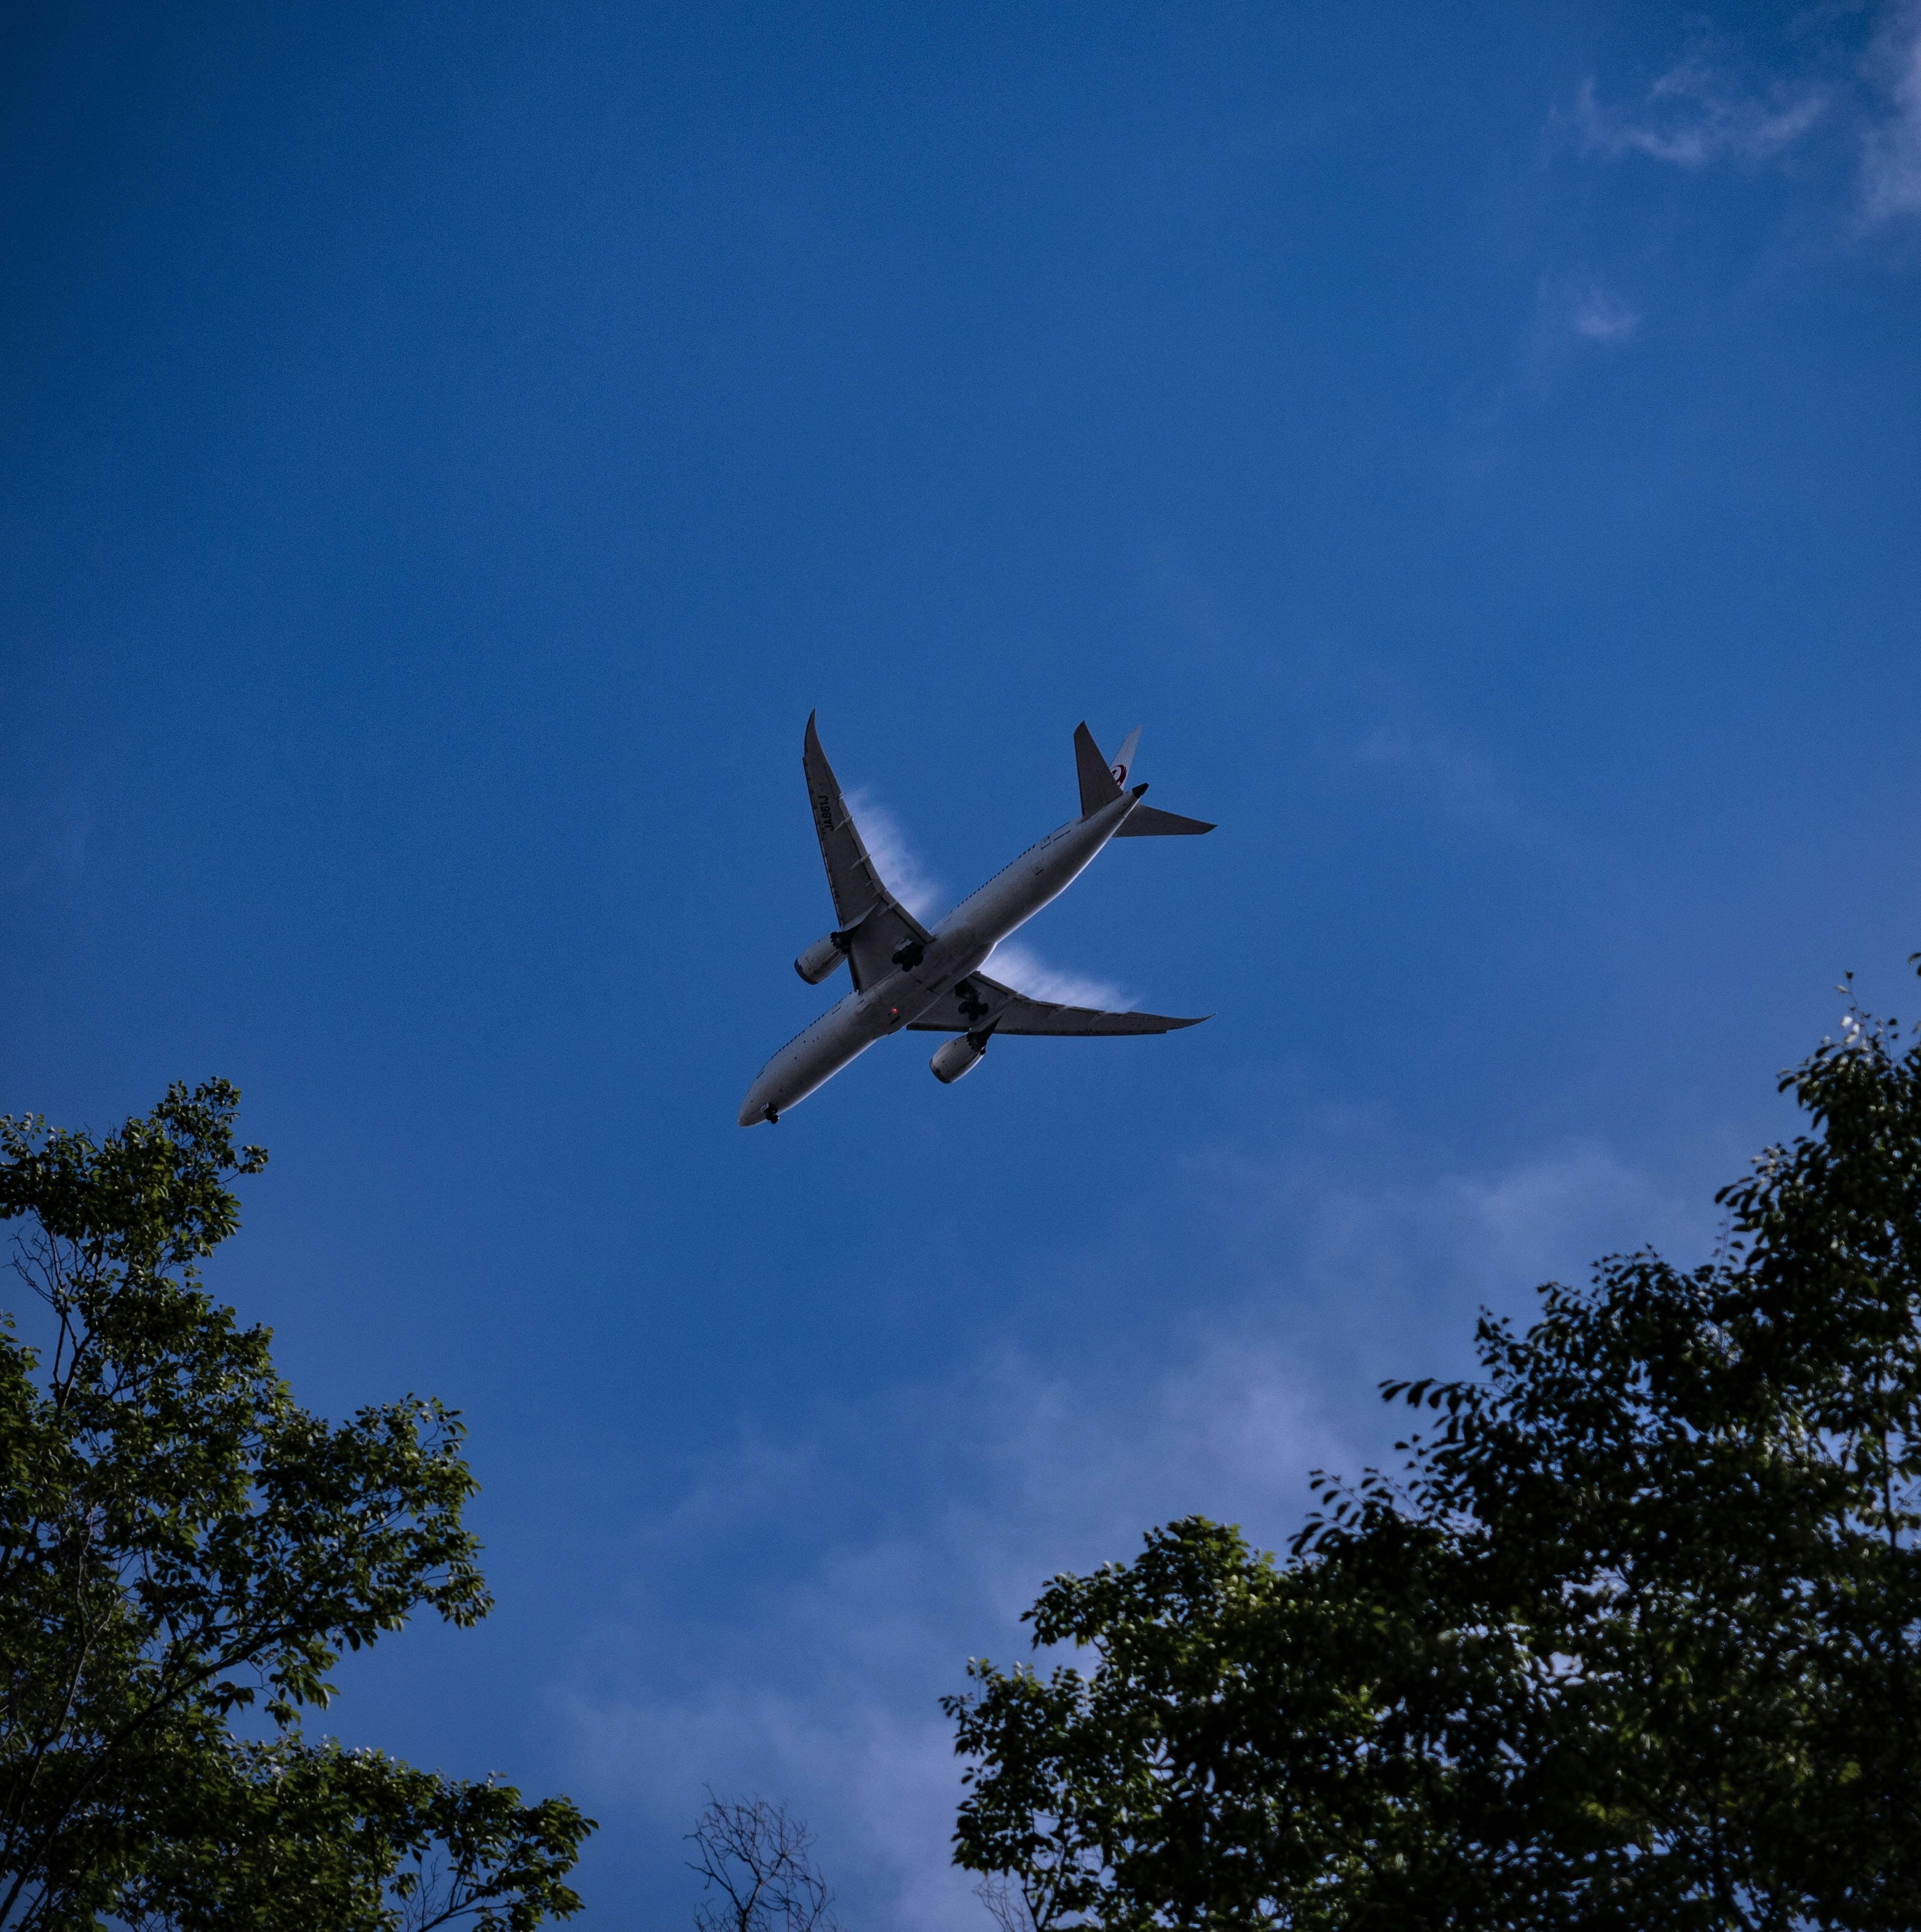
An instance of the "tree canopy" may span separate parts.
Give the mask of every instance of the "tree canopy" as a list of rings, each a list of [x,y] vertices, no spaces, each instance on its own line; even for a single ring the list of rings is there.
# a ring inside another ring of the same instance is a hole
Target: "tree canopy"
[[[1424,1418],[1398,1474],[1316,1479],[1316,1507],[1279,1558],[1198,1516],[1153,1530],[1134,1562],[1053,1580],[1028,1614],[1037,1646],[1085,1648],[1088,1668],[969,1666],[974,1689],[947,1701],[970,1766],[955,1856],[1004,1887],[1036,1928],[1835,1928],[1884,1932],[1921,1923],[1921,1041],[1859,1013],[1783,1079],[1808,1124],[1721,1194],[1727,1231],[1712,1261],[1685,1270],[1646,1251],[1603,1260],[1584,1289],[1547,1285],[1532,1326],[1481,1318],[1476,1380],[1387,1384],[1383,1395]]]
[[[41,1346],[24,1344],[7,1315],[0,1342],[0,1927],[49,1932],[115,1919],[149,1932],[245,1926],[315,1932],[415,1932],[453,1923],[516,1932],[579,1906],[566,1877],[592,1824],[564,1797],[530,1804],[497,1780],[458,1780],[304,1734],[302,1713],[327,1702],[338,1658],[399,1628],[420,1609],[467,1627],[491,1607],[461,1510],[474,1491],[458,1415],[432,1400],[404,1399],[332,1425],[299,1407],[272,1366],[268,1330],[244,1326],[200,1286],[199,1264],[239,1225],[231,1178],[259,1172],[266,1154],[233,1142],[238,1093],[218,1080],[167,1098],[100,1141],[29,1119],[0,1118],[0,1218],[15,1221],[14,1268],[40,1303]],[[235,1729],[251,1707],[254,1736]]]

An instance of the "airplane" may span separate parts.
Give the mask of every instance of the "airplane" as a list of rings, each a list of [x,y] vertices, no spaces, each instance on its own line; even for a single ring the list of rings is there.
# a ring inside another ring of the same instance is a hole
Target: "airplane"
[[[848,811],[810,714],[804,736],[803,766],[838,925],[794,961],[803,981],[818,985],[846,962],[853,990],[767,1061],[750,1086],[737,1118],[743,1127],[773,1122],[880,1040],[902,1030],[956,1034],[932,1054],[930,1071],[949,1085],[978,1065],[995,1035],[1091,1036],[1163,1034],[1202,1021],[1133,1012],[1106,1012],[1034,1000],[994,980],[980,970],[995,946],[1065,889],[1112,838],[1205,834],[1214,825],[1144,806],[1145,783],[1127,788],[1140,732],[1137,727],[1110,764],[1082,722],[1073,734],[1082,812],[1031,848],[929,929],[902,906],[881,879]]]

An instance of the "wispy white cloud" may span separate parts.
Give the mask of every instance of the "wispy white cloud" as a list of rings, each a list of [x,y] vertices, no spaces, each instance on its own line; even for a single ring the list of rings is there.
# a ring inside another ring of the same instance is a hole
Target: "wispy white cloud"
[[[1921,214],[1921,5],[1910,5],[1895,14],[1878,40],[1871,63],[1884,78],[1893,113],[1866,134],[1863,147],[1862,184],[1863,214],[1871,224]]]
[[[1511,1308],[1539,1279],[1577,1276],[1593,1255],[1654,1240],[1691,1259],[1712,1240],[1712,1217],[1679,1202],[1673,1177],[1630,1166],[1599,1144],[1575,1145],[1499,1172],[1447,1174],[1407,1185],[1361,1185],[1368,1132],[1334,1124],[1265,1159],[1199,1150],[1182,1177],[1212,1235],[1184,1244],[1179,1268],[1226,1268],[1244,1290],[1148,1371],[1047,1369],[1015,1352],[878,1396],[785,1446],[752,1442],[709,1470],[677,1510],[635,1528],[636,1574],[665,1575],[722,1539],[775,1546],[796,1521],[824,1526],[815,1549],[765,1579],[726,1629],[683,1629],[638,1612],[610,1621],[596,1658],[556,1700],[574,1754],[573,1786],[596,1814],[670,1844],[695,1813],[703,1783],[784,1797],[819,1830],[828,1871],[865,1925],[986,1932],[981,1908],[948,1858],[959,1773],[935,1700],[960,1684],[967,1655],[1025,1654],[1019,1615],[1049,1574],[1127,1556],[1148,1524],[1193,1510],[1245,1524],[1256,1541],[1278,1544],[1300,1516],[1310,1468],[1356,1468],[1385,1452],[1394,1424],[1372,1394],[1378,1376],[1459,1368],[1471,1309],[1484,1298]],[[1133,1252],[1079,1258],[1100,1270],[1148,1264]],[[1192,1259],[1213,1240],[1214,1262]]]
[[[1884,10],[1865,54],[1835,34],[1806,37],[1807,61],[1821,72],[1759,87],[1741,82],[1732,63],[1698,52],[1668,69],[1635,101],[1604,104],[1591,80],[1580,84],[1572,110],[1554,119],[1582,152],[1609,159],[1642,157],[1691,171],[1724,160],[1760,164],[1784,157],[1823,123],[1844,136],[1859,154],[1858,217],[1866,228],[1921,214],[1921,0],[1902,0]],[[1619,340],[1604,328],[1584,330],[1577,319],[1576,328],[1596,340]]]
[[[1565,368],[1569,352],[1587,346],[1610,350],[1630,341],[1638,332],[1643,318],[1640,310],[1612,287],[1590,274],[1571,272],[1545,274],[1537,286],[1529,360],[1532,374],[1537,381],[1547,381]]]
[[[1449,821],[1478,836],[1558,860],[1574,856],[1575,846],[1568,834],[1522,796],[1478,749],[1444,722],[1416,717],[1377,726],[1356,744],[1352,754],[1355,765],[1372,785],[1383,792],[1399,792],[1427,818]]]
[[[948,1858],[960,1772],[937,1698],[962,1684],[965,1658],[983,1651],[1007,1660],[1028,1652],[1018,1616],[1050,1574],[1127,1553],[1150,1522],[1193,1509],[1274,1522],[1297,1511],[1307,1468],[1340,1458],[1309,1381],[1263,1336],[1217,1337],[1133,1400],[1050,1376],[1015,1357],[973,1370],[946,1384],[894,1391],[824,1456],[817,1444],[773,1460],[753,1446],[703,1484],[698,1499],[647,1551],[660,1562],[683,1534],[702,1539],[821,1510],[823,1490],[860,1479],[854,1468],[925,1467],[942,1489],[888,1533],[833,1549],[760,1607],[755,1628],[729,1634],[728,1661],[704,1684],[664,1694],[564,1693],[558,1708],[575,1741],[575,1781],[600,1816],[625,1808],[662,1834],[686,1828],[703,1784],[783,1796],[820,1833],[828,1871],[869,1924],[985,1932],[980,1906]]]
[[[1773,92],[1766,98],[1739,92],[1726,74],[1698,56],[1684,61],[1660,76],[1632,106],[1605,107],[1598,100],[1591,79],[1580,84],[1572,118],[1576,138],[1586,152],[1609,158],[1639,155],[1686,168],[1697,168],[1722,159],[1762,162],[1775,157],[1805,136],[1829,110],[1826,92],[1806,84]]]
[[[1362,767],[1407,777],[1433,794],[1452,817],[1482,821],[1506,818],[1513,806],[1486,760],[1440,729],[1396,723],[1377,727],[1357,746],[1354,756]]]
[[[723,1682],[695,1700],[596,1704],[577,1695],[563,1700],[560,1712],[574,1740],[577,1780],[604,1820],[620,1809],[638,1810],[666,1841],[689,1829],[708,1785],[724,1795],[781,1795],[821,1837],[822,1868],[836,1894],[859,1899],[868,1923],[986,1932],[969,1887],[947,1858],[957,1796],[950,1735],[931,1696],[910,1709],[877,1696],[836,1669],[812,1696],[738,1681]],[[842,1632],[833,1663],[842,1666],[845,1640],[872,1634],[856,1627]]]
[[[1706,1190],[1683,1195],[1673,1178],[1624,1162],[1603,1143],[1583,1141],[1490,1174],[1446,1174],[1415,1187],[1357,1186],[1330,1163],[1301,1163],[1277,1174],[1265,1163],[1241,1162],[1236,1169],[1250,1210],[1312,1225],[1301,1265],[1319,1301],[1335,1308],[1357,1293],[1370,1316],[1409,1296],[1440,1291],[1448,1308],[1487,1300],[1515,1301],[1517,1292],[1547,1279],[1577,1280],[1600,1255],[1650,1244],[1677,1254],[1697,1253],[1711,1245],[1719,1222]]]
[[[1586,340],[1605,345],[1625,341],[1637,332],[1642,318],[1640,313],[1610,292],[1597,284],[1590,284],[1574,293],[1568,321],[1575,334]]]

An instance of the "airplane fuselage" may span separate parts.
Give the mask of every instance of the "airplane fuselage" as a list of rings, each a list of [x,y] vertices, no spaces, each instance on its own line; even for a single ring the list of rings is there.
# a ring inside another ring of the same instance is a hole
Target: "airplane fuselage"
[[[961,980],[983,966],[995,947],[1063,891],[1086,867],[1139,803],[1145,785],[1123,794],[1090,816],[1071,820],[1025,852],[950,912],[933,928],[927,944],[901,948],[893,969],[874,984],[850,993],[773,1056],[751,1085],[737,1118],[743,1126],[772,1118],[806,1096],[876,1042],[907,1027],[953,991]]]

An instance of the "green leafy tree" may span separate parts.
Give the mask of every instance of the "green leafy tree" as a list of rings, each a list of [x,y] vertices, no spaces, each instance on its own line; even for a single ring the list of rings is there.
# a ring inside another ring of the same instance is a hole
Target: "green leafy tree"
[[[260,1172],[265,1153],[233,1144],[237,1092],[221,1081],[167,1097],[103,1139],[0,1118],[0,1218],[15,1221],[14,1267],[43,1305],[44,1346],[25,1346],[8,1316],[0,1330],[0,1927],[91,1928],[107,1916],[151,1932],[239,1926],[387,1932],[457,1923],[514,1932],[578,1909],[566,1877],[592,1824],[563,1798],[527,1806],[509,1786],[452,1780],[303,1736],[301,1712],[328,1701],[331,1668],[425,1608],[467,1627],[491,1607],[461,1509],[474,1490],[457,1416],[430,1400],[368,1408],[337,1426],[300,1409],[272,1369],[267,1330],[243,1326],[199,1286],[198,1264],[239,1226],[230,1178]],[[233,1724],[254,1706],[272,1741],[237,1736]]]
[[[1921,1042],[1859,1015],[1786,1076],[1809,1128],[1721,1194],[1728,1231],[1712,1263],[1684,1272],[1648,1252],[1605,1260],[1585,1291],[1549,1285],[1532,1327],[1481,1319],[1477,1381],[1387,1384],[1383,1394],[1430,1418],[1397,1479],[1316,1480],[1319,1504],[1283,1560],[1252,1552],[1237,1532],[1193,1518],[1154,1532],[1134,1562],[1053,1581],[1029,1614],[1037,1644],[1089,1650],[1091,1669],[970,1666],[975,1689],[947,1702],[971,1768],[956,1850],[1034,1927],[1835,1928],[1885,1932],[1921,1924]]]

